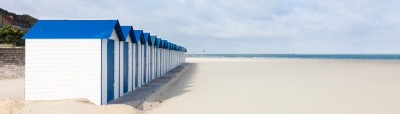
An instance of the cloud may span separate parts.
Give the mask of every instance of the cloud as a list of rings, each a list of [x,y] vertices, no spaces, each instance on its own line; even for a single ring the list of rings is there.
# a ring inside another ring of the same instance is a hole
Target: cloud
[[[1,0],[0,7],[21,14],[30,14],[35,17],[40,18],[76,18],[80,19],[107,18],[118,18],[122,24],[132,24],[134,28],[143,29],[178,44],[185,46],[189,49],[189,53],[201,53],[205,49],[210,53],[400,53],[400,46],[398,45],[400,33],[400,14],[399,9],[400,1],[392,0],[383,1],[371,0],[353,0],[349,1],[341,0],[331,1],[309,0],[290,0],[286,1],[272,0],[267,1],[263,0],[161,0],[154,1],[150,0],[121,0],[117,1],[101,0],[92,1],[76,0],[59,1],[47,0],[17,0],[7,1]],[[263,51],[258,50],[263,46]]]

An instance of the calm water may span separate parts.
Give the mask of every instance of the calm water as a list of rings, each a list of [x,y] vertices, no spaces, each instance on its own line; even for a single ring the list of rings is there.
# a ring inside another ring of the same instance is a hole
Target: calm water
[[[326,59],[376,59],[395,60],[400,60],[400,54],[188,54],[185,56],[190,57],[204,57],[223,58],[307,58]]]

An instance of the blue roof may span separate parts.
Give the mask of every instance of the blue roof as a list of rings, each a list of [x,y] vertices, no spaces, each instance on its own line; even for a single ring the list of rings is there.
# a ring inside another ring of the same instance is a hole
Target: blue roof
[[[164,48],[164,41],[161,37],[160,40],[160,46],[158,47],[163,48]]]
[[[163,48],[166,49],[168,44],[167,45],[168,41],[167,40],[163,40]]]
[[[144,34],[144,38],[145,42],[149,45],[153,45],[151,43],[150,37],[150,33],[142,33]]]
[[[172,43],[167,41],[167,47],[165,48],[170,49],[171,44]]]
[[[124,36],[124,42],[126,40],[128,35],[130,35],[131,40],[133,43],[137,43],[137,41],[134,33],[133,30],[132,26],[121,26],[122,31]]]
[[[160,48],[164,48],[164,43],[165,43],[163,39],[159,38],[161,39],[160,44]]]
[[[157,36],[156,35],[152,35],[150,36],[151,38],[150,39],[152,43],[153,46],[156,46],[155,42],[156,43]]]
[[[34,25],[22,38],[25,39],[107,39],[111,36],[114,29],[115,29],[117,34],[119,38],[119,40],[123,40],[124,39],[122,31],[120,27],[119,22],[118,20],[38,20]]]
[[[146,44],[145,43],[143,35],[143,30],[134,30],[135,38],[136,36],[137,41],[141,41],[142,44]]]
[[[173,44],[172,49],[175,50],[176,50],[176,44]]]
[[[161,39],[160,37],[157,37],[157,41],[155,42],[157,42],[157,46],[160,47],[161,47],[161,42],[162,44]]]
[[[165,46],[166,49],[169,49],[170,42],[167,40],[165,42],[166,45]]]
[[[158,39],[157,35],[153,35],[151,36],[152,38],[155,37],[154,41],[154,45],[155,47],[159,47],[159,43],[160,43]]]

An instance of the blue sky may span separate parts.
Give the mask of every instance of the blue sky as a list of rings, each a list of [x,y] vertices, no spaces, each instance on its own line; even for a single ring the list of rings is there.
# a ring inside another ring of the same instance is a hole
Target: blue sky
[[[0,7],[18,14],[29,14],[37,18],[100,19],[118,18],[121,24],[133,25],[134,29],[143,29],[175,43],[187,47],[190,53],[200,53],[204,50],[208,53],[292,53],[315,54],[400,54],[400,6],[400,0],[335,0],[331,1],[309,0],[193,0],[73,0],[0,0]]]

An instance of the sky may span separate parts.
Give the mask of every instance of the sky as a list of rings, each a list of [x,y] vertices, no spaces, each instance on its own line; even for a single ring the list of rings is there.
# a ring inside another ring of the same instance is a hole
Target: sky
[[[400,54],[400,0],[394,0],[0,0],[0,7],[9,11],[19,14],[28,14],[36,18],[43,19],[113,19],[117,18],[122,25],[132,25],[134,29],[142,29],[188,49],[188,54],[203,54],[203,50],[208,54],[284,54],[288,53],[305,54]]]

